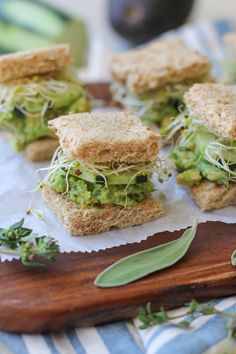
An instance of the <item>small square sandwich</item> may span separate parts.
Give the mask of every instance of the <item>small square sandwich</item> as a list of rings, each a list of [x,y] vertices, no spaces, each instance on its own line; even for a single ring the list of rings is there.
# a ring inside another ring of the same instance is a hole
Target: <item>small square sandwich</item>
[[[40,161],[50,159],[58,145],[58,142],[55,135],[48,127],[48,121],[61,115],[73,112],[83,112],[89,110],[89,104],[84,89],[78,79],[68,70],[68,65],[72,63],[72,59],[68,45],[56,45],[49,47],[35,50],[0,56],[0,129],[6,132],[15,150],[20,152],[24,152],[27,158],[32,161]]]
[[[56,213],[60,220],[73,236],[89,235],[107,231],[114,227],[119,229],[145,223],[161,216],[163,212],[161,205],[151,197],[154,187],[152,180],[152,176],[157,167],[157,155],[159,148],[159,137],[150,131],[133,113],[85,113],[63,116],[49,122],[49,126],[59,137],[60,148],[56,152],[51,164],[48,175],[42,183],[42,195],[49,207]]]
[[[178,172],[177,179],[178,183],[188,186],[191,194],[193,198],[202,210],[209,210],[228,206],[236,204],[236,86],[229,86],[221,84],[195,84],[184,96],[187,112],[179,117],[183,130],[176,146],[172,151],[172,155]]]
[[[174,38],[158,40],[140,48],[132,50],[128,52],[116,55],[112,58],[110,68],[112,77],[114,81],[111,86],[111,89],[114,99],[123,105],[127,109],[136,113],[146,121],[151,123],[155,123],[160,127],[164,127],[168,125],[172,117],[176,116],[179,112],[179,107],[183,105],[183,94],[193,83],[200,82],[211,81],[209,73],[210,67],[210,63],[207,58],[187,47],[181,40]]]
[[[236,32],[232,32],[224,36],[224,41],[227,51],[227,58],[224,63],[224,66],[226,74],[226,78],[227,82],[231,83],[235,83],[236,81]]]

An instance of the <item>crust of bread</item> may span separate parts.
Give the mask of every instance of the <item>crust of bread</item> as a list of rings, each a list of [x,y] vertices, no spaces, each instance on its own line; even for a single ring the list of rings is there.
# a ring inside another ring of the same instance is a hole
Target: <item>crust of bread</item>
[[[227,138],[231,140],[236,140],[236,85],[210,84],[195,84],[185,93],[184,98],[185,102],[189,111],[200,118],[212,129],[217,133],[223,137]]]
[[[81,236],[97,234],[99,233],[108,231],[113,228],[123,229],[124,228],[142,224],[160,217],[163,213],[162,206],[155,200],[151,196],[138,203],[134,206],[125,208],[121,213],[122,207],[111,205],[98,208],[82,208],[77,204],[68,200],[63,196],[54,192],[54,191],[45,185],[42,190],[42,194],[43,198],[47,204],[55,213],[64,226],[68,229],[71,235],[76,236]]]
[[[236,205],[236,183],[232,182],[227,186],[223,185],[219,185],[208,181],[204,181],[197,185],[189,188],[192,197],[198,205],[204,212],[209,210],[223,208],[229,206]]]
[[[211,65],[208,59],[202,55],[186,46],[184,42],[179,39],[173,38],[154,41],[150,44],[121,54],[116,55],[111,59],[110,68],[114,80],[118,81],[127,86],[130,91],[138,93],[157,88],[166,84],[180,82],[186,79],[199,77],[205,74],[209,71]]]
[[[59,145],[58,140],[49,138],[42,138],[28,144],[25,149],[23,153],[26,159],[32,162],[36,162],[45,161],[51,160],[53,154],[58,146]]]
[[[5,82],[32,75],[45,73],[57,70],[67,65],[72,63],[72,57],[70,53],[70,47],[66,44],[62,44],[60,45],[55,45],[43,48],[28,51],[24,51],[12,54],[8,54],[0,56],[0,82]]]
[[[49,127],[58,135],[60,145],[66,154],[73,157],[89,163],[104,163],[113,161],[117,161],[127,163],[135,163],[156,160],[159,147],[159,136],[151,131],[147,126],[142,123],[140,119],[133,114],[128,112],[94,112],[90,113],[83,113],[64,116],[49,121]]]
[[[231,57],[236,59],[236,32],[232,32],[227,34],[224,36],[224,42],[229,54]]]

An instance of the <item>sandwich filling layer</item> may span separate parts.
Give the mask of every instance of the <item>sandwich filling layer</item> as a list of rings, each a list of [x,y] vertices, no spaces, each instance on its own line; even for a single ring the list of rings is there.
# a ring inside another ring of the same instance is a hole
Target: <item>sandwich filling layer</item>
[[[66,73],[53,73],[49,74],[34,76],[5,83],[0,85],[0,129],[11,133],[13,147],[18,151],[22,151],[29,143],[38,139],[48,137],[55,138],[54,134],[48,127],[48,120],[64,114],[89,111],[89,104],[85,92],[81,83],[77,80],[73,79]]]
[[[48,174],[42,183],[48,185],[51,189],[57,193],[62,194],[69,200],[75,202],[80,206],[88,208],[110,204],[117,205],[123,207],[132,206],[151,195],[155,188],[152,179],[153,172],[159,169],[155,162],[149,162],[130,165],[122,163],[114,162],[103,164],[90,164],[70,158],[64,154],[60,147],[56,152],[50,167],[46,169]],[[167,174],[164,168],[162,173]]]
[[[174,84],[168,84],[159,88],[140,93],[130,92],[124,84],[115,81],[111,86],[111,89],[114,99],[127,109],[137,114],[149,123],[154,123],[158,125],[162,128],[166,127],[170,124],[171,118],[177,116],[184,106],[183,99],[184,94],[195,82],[202,83],[212,81],[208,74],[203,76],[190,79]]]
[[[190,114],[182,114],[169,126],[169,138],[175,134],[177,130],[183,129],[175,147],[172,151],[171,155],[175,163],[177,173],[177,182],[185,185],[192,186],[196,185],[205,180],[221,185],[227,185],[231,182],[236,182],[236,140],[230,140],[222,137],[205,125],[201,119],[189,113]]]

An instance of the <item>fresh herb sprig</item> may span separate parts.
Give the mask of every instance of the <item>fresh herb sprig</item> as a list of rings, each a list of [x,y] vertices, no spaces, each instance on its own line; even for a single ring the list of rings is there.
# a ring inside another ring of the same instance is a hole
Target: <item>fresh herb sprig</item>
[[[216,307],[207,305],[200,304],[196,300],[192,300],[191,302],[187,304],[186,312],[179,315],[171,316],[162,306],[159,311],[153,311],[150,303],[147,304],[146,308],[141,308],[139,311],[138,317],[141,322],[140,328],[143,329],[159,324],[170,324],[176,327],[186,329],[191,328],[191,323],[196,317],[200,316],[217,315],[221,316],[227,320],[225,326],[227,333],[227,341],[229,341],[236,338],[236,314],[234,314],[216,309]],[[188,319],[176,321],[184,317]],[[228,351],[224,351],[225,354]]]
[[[21,219],[20,221],[12,225],[8,229],[0,228],[0,254],[4,254],[18,256],[20,260],[24,266],[37,267],[41,267],[46,265],[42,262],[36,262],[34,261],[37,256],[45,260],[52,261],[57,253],[59,252],[59,247],[56,241],[52,237],[48,236],[38,236],[38,234],[33,233],[33,230],[25,227],[23,227],[24,219]]]

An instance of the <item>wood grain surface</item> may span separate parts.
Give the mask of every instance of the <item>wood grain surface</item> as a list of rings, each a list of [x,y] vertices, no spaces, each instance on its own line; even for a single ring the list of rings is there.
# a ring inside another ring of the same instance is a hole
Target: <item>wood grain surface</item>
[[[131,254],[175,239],[181,235],[183,231],[171,233],[167,232],[152,236],[143,242],[126,245],[98,252],[61,254],[57,256],[56,261],[45,269],[26,269],[17,261],[0,263],[0,281],[1,285],[0,298],[0,330],[15,332],[31,333],[60,330],[74,326],[86,326],[130,318],[136,315],[139,307],[150,301],[157,307],[173,308],[183,304],[194,298],[200,301],[236,293],[236,269],[231,266],[230,259],[231,253],[236,247],[236,224],[211,223],[199,225],[197,235],[185,257],[173,267],[156,273],[132,284],[118,288],[100,289],[93,285],[94,280],[99,273],[113,263],[121,258]],[[89,87],[89,91],[95,96],[111,102],[107,85],[102,84]]]
[[[44,270],[26,269],[16,261],[1,263],[0,268],[0,281],[2,285],[0,295],[0,329],[6,331],[32,333],[51,330],[59,330],[74,326],[85,326],[130,318],[136,315],[139,307],[151,301],[158,307],[174,308],[187,302],[193,298],[203,300],[236,293],[236,270],[230,265],[230,255],[236,247],[236,226],[231,224],[213,223],[199,224],[197,235],[185,257],[175,266],[149,276],[132,284],[118,288],[101,289],[93,285],[95,277],[105,268],[121,258],[128,255],[177,238],[182,232],[170,233],[166,232],[150,237],[145,241],[113,248],[101,252],[60,254],[54,263]]]

